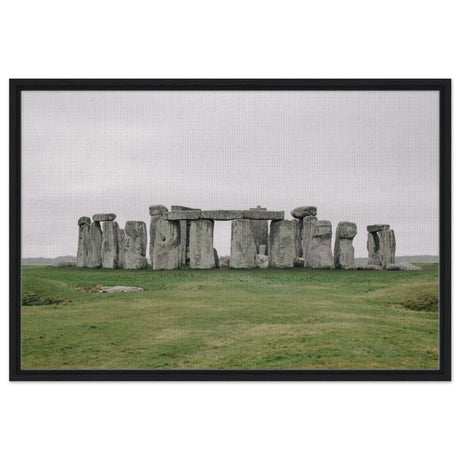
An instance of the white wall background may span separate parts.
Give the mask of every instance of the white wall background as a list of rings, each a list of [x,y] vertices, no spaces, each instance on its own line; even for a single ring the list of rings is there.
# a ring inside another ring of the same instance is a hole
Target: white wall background
[[[2,215],[5,219],[0,240],[7,244],[8,122],[7,77],[221,77],[450,77],[454,79],[454,138],[459,132],[455,108],[458,102],[456,82],[460,79],[458,17],[455,1],[433,1],[371,3],[367,1],[300,2],[246,1],[221,2],[209,1],[132,2],[83,0],[77,4],[46,0],[5,2],[1,6],[2,79],[1,104],[3,154],[1,158]],[[7,262],[2,265],[2,335],[0,408],[2,440],[0,450],[4,458],[31,459],[222,458],[409,459],[455,458],[458,454],[459,383],[121,383],[7,383],[8,326],[7,299]],[[454,178],[454,230],[458,221],[459,199]],[[454,335],[458,332],[457,293],[454,289]],[[454,339],[454,372],[458,359],[458,341]],[[454,175],[458,179],[459,168],[454,153]],[[460,255],[454,238],[454,259]]]

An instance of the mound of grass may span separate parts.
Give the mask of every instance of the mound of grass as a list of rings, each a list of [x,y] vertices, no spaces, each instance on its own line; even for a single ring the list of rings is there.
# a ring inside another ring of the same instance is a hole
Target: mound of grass
[[[437,295],[429,294],[412,298],[408,298],[400,303],[393,305],[397,308],[405,309],[415,311],[419,311],[438,312],[439,308],[439,300]]]
[[[53,305],[60,305],[67,304],[71,302],[71,300],[53,296],[47,295],[40,295],[33,292],[25,292],[22,296],[22,306],[30,306]]]

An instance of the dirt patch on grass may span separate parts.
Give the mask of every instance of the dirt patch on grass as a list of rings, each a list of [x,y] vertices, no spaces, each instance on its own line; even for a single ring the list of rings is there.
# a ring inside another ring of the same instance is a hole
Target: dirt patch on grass
[[[421,311],[438,312],[439,308],[439,299],[437,295],[429,294],[419,296],[415,297],[406,299],[399,303],[392,305],[393,307],[403,309],[415,311]]]
[[[51,296],[39,295],[32,292],[23,293],[22,298],[22,306],[30,306],[53,305],[60,305],[69,304],[72,300],[59,297]]]

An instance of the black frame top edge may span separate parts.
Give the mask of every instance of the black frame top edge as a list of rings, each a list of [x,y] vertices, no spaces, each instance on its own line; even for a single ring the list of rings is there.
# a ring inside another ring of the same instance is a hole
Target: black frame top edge
[[[438,90],[451,86],[451,79],[228,79],[224,78],[218,79],[200,79],[196,78],[184,79],[169,78],[171,79],[10,79],[10,86],[20,90],[140,90],[144,89],[157,90],[167,89],[172,90],[230,90],[234,89],[273,90],[396,90]]]

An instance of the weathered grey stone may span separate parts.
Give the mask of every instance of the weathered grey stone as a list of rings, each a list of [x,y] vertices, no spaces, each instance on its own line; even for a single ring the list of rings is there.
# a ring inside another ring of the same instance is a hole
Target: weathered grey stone
[[[89,260],[88,267],[93,268],[100,268],[102,265],[101,249],[102,243],[102,232],[101,227],[99,221],[91,222],[90,231],[90,242],[91,240],[90,249],[88,255]]]
[[[201,211],[201,219],[208,219],[220,221],[225,221],[243,218],[243,211],[237,210],[212,210],[208,211],[204,210],[205,211]]]
[[[91,220],[86,217],[81,217],[78,222],[79,227],[78,242],[77,258],[76,265],[78,267],[86,267],[90,266],[90,257],[92,253],[91,230]]]
[[[370,232],[377,232],[381,231],[388,230],[390,229],[390,225],[384,224],[373,224],[375,225],[371,225],[367,226],[367,231]]]
[[[304,267],[305,265],[305,258],[295,257],[294,262],[294,267]]]
[[[220,267],[219,266],[219,258],[218,253],[216,248],[213,249],[213,250],[215,265],[216,268]]]
[[[150,206],[149,207],[149,214],[152,216],[161,215],[165,215],[168,211],[167,207],[163,205],[152,205]]]
[[[312,268],[328,269],[334,264],[331,247],[332,231],[332,224],[328,221],[324,221],[310,220],[306,222],[304,217],[304,233],[307,245],[304,252],[305,266]]]
[[[231,233],[231,251],[229,263],[229,268],[252,268],[256,266],[255,260],[256,252],[256,248],[254,238],[254,232],[251,220],[245,219],[232,220]]]
[[[171,207],[171,211],[188,211],[192,210],[197,211],[201,211],[201,209],[197,208],[193,208],[184,206],[176,205],[172,205]]]
[[[86,225],[90,225],[91,224],[91,220],[90,217],[84,216],[83,216],[79,218],[78,222],[78,226]]]
[[[284,220],[284,211],[275,211],[259,210],[243,210],[243,219],[262,220]]]
[[[213,246],[213,236],[214,222],[211,220],[198,219],[200,220],[194,220],[190,222],[190,231],[189,236],[190,240],[189,253],[190,260],[189,265],[191,269],[208,269],[216,267]]]
[[[187,230],[188,222],[187,220],[181,220],[179,221],[180,229],[180,239],[181,261],[181,265],[186,265],[187,263],[187,254],[188,238],[188,234],[189,234]]]
[[[188,211],[173,211],[169,212],[164,215],[165,219],[170,220],[193,220],[200,219],[201,217],[201,211],[199,210],[190,210]]]
[[[379,252],[380,256],[381,264],[384,268],[388,265],[395,264],[395,259],[396,243],[395,238],[394,231],[390,229],[391,230],[385,230],[378,232],[380,240],[380,248]]]
[[[303,219],[299,220],[300,219],[292,219],[295,223],[295,236],[296,252],[296,256],[297,258],[301,258],[303,254],[302,243],[303,221]]]
[[[302,219],[302,230],[301,237],[302,257],[306,262],[307,255],[309,248],[310,241],[313,237],[314,229],[313,225],[310,223],[317,221],[317,218],[313,216],[307,216]]]
[[[99,292],[104,293],[108,293],[129,292],[140,292],[144,291],[144,289],[140,287],[126,286],[102,286]]]
[[[307,216],[316,216],[317,214],[317,208],[313,206],[300,206],[302,207],[298,207],[291,211],[291,214],[293,217],[301,219]]]
[[[147,231],[146,224],[141,221],[127,221],[125,225],[124,250],[124,269],[143,269],[147,268],[147,262],[145,257],[146,253],[147,239]]]
[[[296,256],[296,222],[289,220],[282,220],[278,221],[272,221],[270,227],[268,253],[270,267],[283,268],[289,268],[294,266],[294,260]]]
[[[353,269],[355,265],[354,258],[353,238],[357,235],[357,226],[353,223],[344,221],[339,223],[336,230],[336,234],[334,250],[334,264],[337,269]]]
[[[77,266],[77,265],[76,261],[69,260],[65,260],[63,261],[58,261],[54,262],[52,266],[56,268],[69,267],[73,267]]]
[[[123,268],[124,266],[124,244],[125,234],[124,229],[119,228],[118,231],[118,268]]]
[[[260,254],[256,254],[255,260],[257,267],[262,268],[260,269],[265,269],[269,267],[269,257],[266,255]]]
[[[359,270],[374,270],[376,271],[384,269],[379,265],[371,264],[363,265],[359,264],[361,265],[356,265],[356,269]]]
[[[367,245],[368,253],[368,265],[374,265],[379,266],[381,265],[380,250],[380,240],[379,236],[377,232],[369,232],[368,235]]]
[[[119,250],[118,245],[118,233],[119,227],[117,222],[111,221],[105,221],[103,224],[102,245],[101,249],[102,265],[103,268],[118,268],[118,254]]]
[[[156,234],[156,229],[159,221],[160,221],[164,220],[164,216],[161,214],[153,214],[155,215],[151,215],[149,233],[149,253],[150,261],[154,260],[153,259],[153,253],[154,245]]]
[[[402,262],[394,264],[390,264],[386,266],[386,270],[395,271],[420,271],[423,269],[420,267],[412,264],[408,262]]]
[[[268,244],[268,221],[264,220],[253,220],[252,223],[254,231],[255,242],[256,246],[256,250],[258,254],[265,254],[265,249]],[[250,208],[250,210],[255,211],[263,211],[267,209],[259,206],[256,208]],[[264,246],[264,251],[261,253],[260,246]]]
[[[172,221],[164,219],[159,219],[156,225],[155,236],[152,257],[152,269],[156,270],[165,269],[174,269],[179,268],[181,260],[180,241],[180,223],[177,221]]]
[[[112,213],[101,213],[93,215],[93,220],[94,222],[107,221],[113,221],[116,219],[116,215]]]
[[[219,268],[228,268],[229,266],[229,260],[230,260],[229,256],[219,257]]]
[[[266,255],[266,251],[267,245],[263,244],[259,245],[259,247],[258,254],[265,255]],[[268,244],[268,241],[267,242]]]

